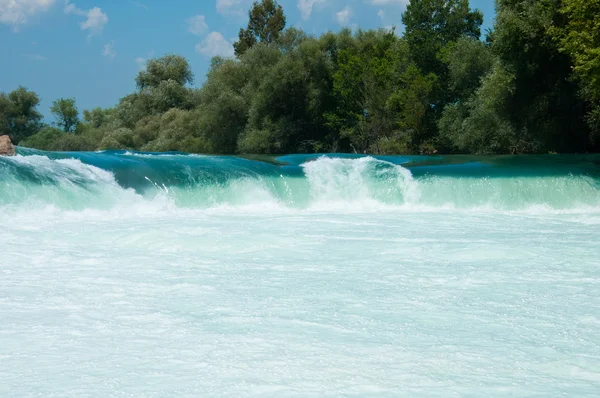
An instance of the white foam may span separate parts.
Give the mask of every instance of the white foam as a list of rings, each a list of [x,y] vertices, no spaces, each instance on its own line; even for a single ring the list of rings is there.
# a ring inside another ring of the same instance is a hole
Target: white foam
[[[395,206],[404,202],[417,202],[419,195],[418,188],[412,177],[411,172],[400,166],[370,157],[365,157],[357,159],[349,159],[323,157],[302,165],[308,181],[311,195],[314,201],[320,205],[328,203],[357,203],[362,207],[369,207],[388,197],[395,199]]]
[[[13,396],[313,396],[553,396],[557,391],[573,397],[597,396],[597,301],[600,283],[597,255],[600,224],[573,223],[570,215],[544,213],[540,215],[434,208],[418,210],[407,205],[362,212],[237,204],[203,209],[175,206],[172,196],[163,193],[128,205],[120,203],[107,210],[68,211],[50,207],[3,217],[0,240],[0,395]]]
[[[135,214],[139,211],[149,212],[154,208],[156,212],[194,209],[198,211],[220,209],[243,212],[280,211],[285,208],[295,211],[351,213],[400,211],[429,212],[435,211],[512,212],[523,214],[588,214],[600,212],[600,192],[591,177],[581,176],[490,178],[459,178],[428,176],[416,180],[404,167],[369,157],[348,159],[322,157],[302,165],[306,178],[255,174],[251,177],[232,176],[223,182],[204,184],[200,178],[197,182],[190,168],[190,183],[180,186],[145,178],[154,189],[143,189],[138,193],[120,186],[111,172],[73,159],[52,160],[45,156],[17,156],[7,161],[27,168],[32,173],[40,177],[41,182],[20,182],[16,176],[4,175],[0,180],[0,205],[11,206],[11,213],[21,205],[28,210],[53,206],[59,209],[84,211],[109,210]]]

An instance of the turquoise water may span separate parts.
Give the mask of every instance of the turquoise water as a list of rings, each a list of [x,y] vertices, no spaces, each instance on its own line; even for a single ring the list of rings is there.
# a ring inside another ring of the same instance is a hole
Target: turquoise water
[[[85,153],[46,153],[19,148],[19,156],[0,160],[0,396],[211,396],[317,397],[598,396],[600,380],[600,156],[476,157],[379,157],[296,155],[279,157],[247,158],[119,152]]]

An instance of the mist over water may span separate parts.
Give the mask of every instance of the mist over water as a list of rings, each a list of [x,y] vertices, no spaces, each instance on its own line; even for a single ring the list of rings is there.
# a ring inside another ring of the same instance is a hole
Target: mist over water
[[[121,152],[81,153],[47,153],[20,148],[19,156],[0,160],[0,396],[441,396],[596,396],[600,388],[600,156],[492,157],[382,157],[295,155],[263,159]]]

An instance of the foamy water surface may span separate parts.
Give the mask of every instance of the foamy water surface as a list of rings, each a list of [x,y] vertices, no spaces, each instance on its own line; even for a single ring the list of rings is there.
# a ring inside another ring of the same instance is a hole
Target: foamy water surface
[[[433,171],[404,164],[405,160],[316,158],[280,166],[242,159],[172,156],[153,157],[126,153],[61,155],[22,151],[20,157],[0,160],[0,396],[93,396],[360,397],[539,396],[596,397],[600,388],[600,192],[595,175],[579,163],[556,170],[528,165],[518,168],[437,166]]]

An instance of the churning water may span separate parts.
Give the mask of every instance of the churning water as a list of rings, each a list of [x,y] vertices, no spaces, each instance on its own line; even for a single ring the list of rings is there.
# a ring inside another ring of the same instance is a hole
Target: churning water
[[[90,153],[47,153],[20,149],[17,157],[0,159],[0,396],[104,397],[109,396],[281,397],[516,396],[599,396],[600,384],[600,156],[570,156],[473,158],[302,156],[260,159],[118,152]]]

